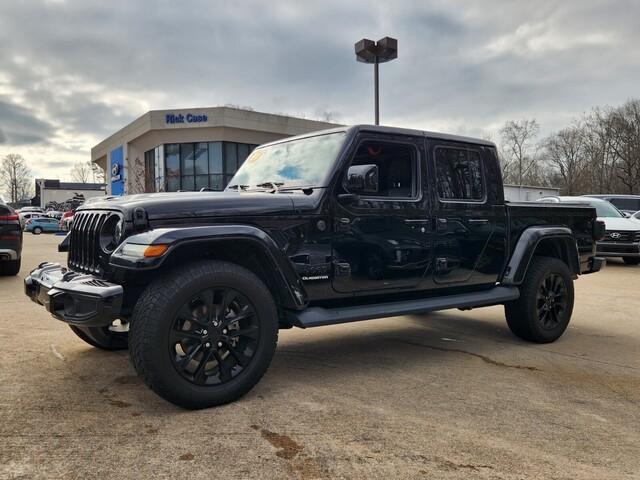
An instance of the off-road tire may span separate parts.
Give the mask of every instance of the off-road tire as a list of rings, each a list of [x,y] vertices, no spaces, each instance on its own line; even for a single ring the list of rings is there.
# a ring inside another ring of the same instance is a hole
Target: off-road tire
[[[639,265],[640,263],[640,257],[623,257],[623,260],[625,264],[630,265]]]
[[[80,338],[88,344],[94,347],[109,351],[124,350],[128,348],[128,334],[125,332],[113,332],[107,327],[82,327],[70,325],[71,330]]]
[[[0,276],[14,276],[18,274],[20,270],[21,266],[21,260],[20,258],[16,260],[0,261]]]
[[[241,397],[252,389],[265,373],[274,355],[278,336],[278,314],[276,305],[270,292],[261,280],[250,271],[235,264],[221,261],[207,261],[190,263],[167,274],[149,285],[135,305],[130,325],[130,358],[138,374],[151,389],[163,398],[179,406],[190,409],[200,409],[229,403]],[[249,364],[236,376],[224,383],[213,385],[200,385],[191,382],[179,374],[174,364],[168,344],[174,321],[183,305],[198,292],[212,288],[231,288],[251,300],[260,326],[260,331],[255,351]]]
[[[507,323],[513,334],[525,340],[537,343],[549,343],[558,339],[565,331],[569,323],[573,309],[574,297],[573,278],[568,266],[562,261],[556,258],[539,256],[535,256],[530,264],[520,289],[520,295],[519,299],[505,304],[505,312]],[[549,275],[557,275],[561,277],[566,287],[566,306],[560,315],[558,324],[554,328],[544,329],[539,319],[538,293],[542,283]]]

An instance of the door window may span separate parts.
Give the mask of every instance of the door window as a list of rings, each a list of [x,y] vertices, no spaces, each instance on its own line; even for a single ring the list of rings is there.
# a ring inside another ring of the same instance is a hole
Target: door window
[[[418,197],[418,160],[416,148],[412,145],[400,143],[366,140],[360,144],[350,166],[371,165],[377,166],[378,172],[378,187],[376,192],[367,193],[366,197],[382,197],[400,199],[410,199]]]
[[[435,149],[435,157],[437,180],[437,187],[439,198],[446,201],[482,201],[484,197],[484,184],[482,164],[479,152],[461,148],[442,148]]]

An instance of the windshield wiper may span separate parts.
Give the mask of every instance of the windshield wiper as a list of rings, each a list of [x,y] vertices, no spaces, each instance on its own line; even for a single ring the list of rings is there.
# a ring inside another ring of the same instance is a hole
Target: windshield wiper
[[[275,182],[267,181],[269,182],[265,182],[258,184],[256,184],[256,187],[263,188],[272,188],[274,192],[278,192],[279,191],[279,187],[284,185],[284,182]]]
[[[229,189],[238,190],[236,189],[244,190],[248,188],[250,186],[248,185],[236,184],[226,187]]]

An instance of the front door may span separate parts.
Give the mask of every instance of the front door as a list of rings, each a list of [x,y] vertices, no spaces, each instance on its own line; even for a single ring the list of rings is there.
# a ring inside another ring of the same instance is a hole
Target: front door
[[[505,213],[503,203],[494,197],[497,189],[487,184],[484,156],[488,154],[481,146],[451,143],[436,144],[431,151],[436,175],[437,196],[435,236],[434,269],[434,279],[437,284],[450,285],[461,283],[465,285],[490,284],[495,282],[503,265],[505,233]]]
[[[423,175],[425,171],[423,138],[378,136],[372,134],[360,138],[350,155],[351,161],[345,167],[338,185],[333,194],[332,205],[334,232],[332,244],[334,267],[332,284],[335,291],[346,293],[351,292],[358,293],[394,289],[412,289],[419,285],[431,261],[432,218],[429,213],[429,197]],[[376,172],[375,186],[364,192],[354,192],[346,178],[351,167],[359,167],[360,171]]]

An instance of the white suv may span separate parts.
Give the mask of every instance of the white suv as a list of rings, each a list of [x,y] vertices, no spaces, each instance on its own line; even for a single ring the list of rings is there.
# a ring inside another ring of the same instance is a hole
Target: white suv
[[[601,199],[583,196],[551,196],[541,198],[537,201],[549,203],[560,203],[589,204],[595,208],[599,219],[605,223],[606,231],[605,237],[597,243],[597,256],[612,258],[617,257],[622,258],[625,263],[631,265],[640,265],[640,222],[626,217],[622,212],[609,202]]]

